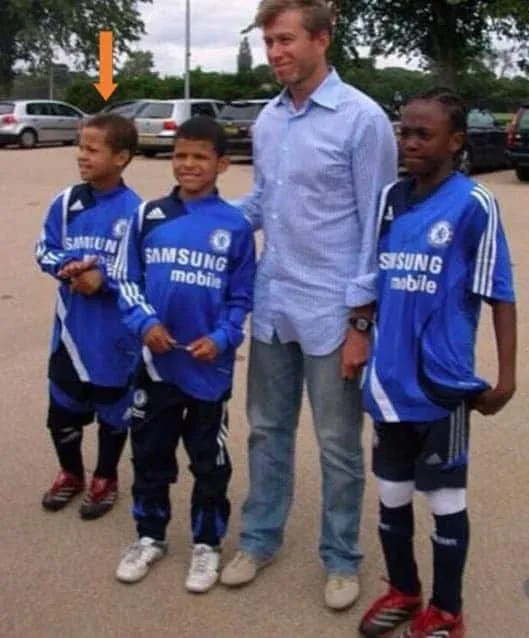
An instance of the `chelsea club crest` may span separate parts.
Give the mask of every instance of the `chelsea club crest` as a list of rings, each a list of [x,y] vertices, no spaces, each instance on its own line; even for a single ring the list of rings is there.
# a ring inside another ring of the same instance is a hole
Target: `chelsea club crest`
[[[451,224],[446,221],[441,221],[436,223],[429,229],[427,238],[429,243],[434,247],[440,248],[449,244],[453,237],[453,230]]]
[[[112,230],[113,236],[117,239],[121,239],[125,234],[127,229],[128,221],[124,218],[120,218],[114,222]]]
[[[217,229],[211,233],[210,238],[210,244],[211,248],[217,252],[222,253],[227,253],[231,245],[231,234],[229,231],[222,229]]]

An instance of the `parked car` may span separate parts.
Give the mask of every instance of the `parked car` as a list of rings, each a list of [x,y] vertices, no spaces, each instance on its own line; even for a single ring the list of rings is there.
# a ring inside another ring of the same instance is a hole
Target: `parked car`
[[[464,174],[469,174],[477,170],[506,168],[509,164],[506,152],[507,134],[507,129],[497,121],[489,110],[476,108],[469,111],[467,119],[467,144],[462,155],[460,169]]]
[[[101,114],[108,113],[118,114],[129,119],[134,119],[147,105],[151,104],[156,100],[142,99],[131,99],[117,102],[106,106],[100,111]]]
[[[13,144],[23,148],[32,148],[39,143],[61,142],[66,145],[73,145],[78,140],[80,124],[87,115],[70,104],[64,102],[52,100],[5,100],[0,102],[0,147]]]
[[[147,157],[152,157],[161,152],[170,152],[172,148],[176,131],[181,124],[190,117],[198,115],[206,115],[216,119],[225,103],[221,101],[209,99],[192,99],[188,101],[181,99],[174,100],[163,100],[153,101],[140,111],[134,120],[139,136],[139,151]]]
[[[512,123],[509,128],[507,142],[507,154],[519,180],[525,182],[529,182],[529,102],[520,107]]]
[[[227,137],[228,143],[228,153],[235,155],[252,156],[252,128],[259,114],[269,100],[265,99],[254,99],[252,100],[236,100],[225,105],[220,114],[218,120],[223,127]]]

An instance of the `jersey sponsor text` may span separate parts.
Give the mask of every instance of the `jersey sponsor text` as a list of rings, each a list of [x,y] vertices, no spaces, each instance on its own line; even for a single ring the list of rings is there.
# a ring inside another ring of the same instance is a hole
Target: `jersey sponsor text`
[[[118,247],[118,241],[114,239],[110,239],[105,237],[95,236],[78,236],[74,237],[65,237],[65,248],[68,250],[76,250],[80,249],[101,251],[113,254],[116,254]]]
[[[177,264],[181,266],[191,266],[195,268],[202,268],[218,272],[223,272],[226,270],[228,263],[227,257],[196,250],[192,250],[185,248],[163,247],[160,248],[156,247],[152,248],[146,247],[144,253],[145,264]]]
[[[203,287],[219,289],[219,291],[222,287],[222,282],[221,278],[217,277],[210,272],[205,272],[199,269],[195,272],[189,272],[184,270],[174,269],[171,273],[171,281],[175,283],[183,283]]]
[[[390,279],[390,289],[414,293],[426,293],[432,295],[436,295],[438,288],[438,282],[429,277],[432,275],[436,276],[440,275],[443,269],[444,260],[440,256],[421,253],[391,252],[385,252],[380,254],[379,263],[381,270],[394,270],[409,273],[404,276],[395,276]]]

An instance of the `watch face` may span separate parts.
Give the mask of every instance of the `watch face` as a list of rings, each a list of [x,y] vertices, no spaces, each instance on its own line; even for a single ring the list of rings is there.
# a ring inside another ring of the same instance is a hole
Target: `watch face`
[[[368,332],[371,327],[371,322],[369,319],[362,317],[356,317],[349,320],[353,328],[360,332]]]

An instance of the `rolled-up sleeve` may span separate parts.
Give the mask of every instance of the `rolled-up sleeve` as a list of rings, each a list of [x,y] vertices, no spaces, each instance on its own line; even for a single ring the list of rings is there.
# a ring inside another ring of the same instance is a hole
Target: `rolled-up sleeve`
[[[389,119],[383,114],[375,114],[366,112],[359,120],[351,139],[351,166],[361,242],[358,258],[358,266],[355,277],[349,281],[346,290],[346,306],[352,308],[368,305],[376,299],[377,247],[377,225],[379,196],[383,188],[388,184],[396,180],[398,169],[398,155],[395,135]]]

